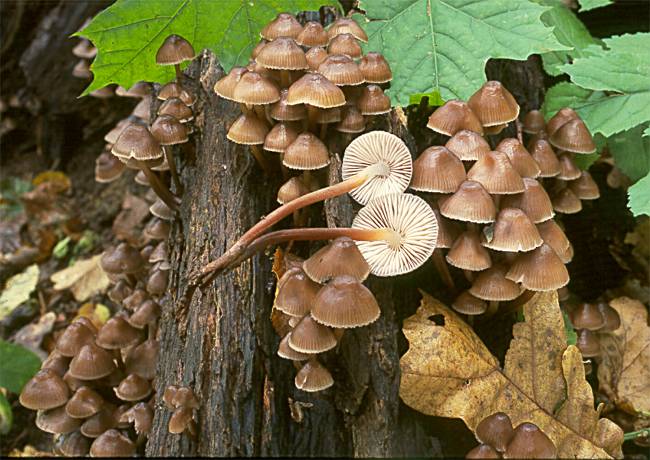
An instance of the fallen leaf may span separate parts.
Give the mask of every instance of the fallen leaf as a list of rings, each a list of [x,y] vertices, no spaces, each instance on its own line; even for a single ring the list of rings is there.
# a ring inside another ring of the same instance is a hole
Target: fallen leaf
[[[91,303],[84,303],[79,309],[75,318],[85,317],[91,320],[92,322],[98,329],[102,327],[110,317],[110,311],[108,307],[100,303],[95,304]]]
[[[47,353],[40,348],[44,337],[52,331],[56,318],[56,314],[53,312],[49,312],[39,318],[38,322],[29,324],[21,328],[13,337],[13,342],[23,346],[38,355],[44,360],[47,356]]]
[[[54,285],[54,289],[59,290],[70,289],[76,300],[81,302],[96,294],[105,292],[109,284],[109,279],[99,265],[101,253],[89,259],[79,260],[69,267],[53,274],[50,278]]]
[[[411,346],[400,362],[402,371],[400,395],[406,404],[427,415],[461,418],[472,431],[482,419],[496,411],[506,412],[515,425],[528,421],[536,424],[549,436],[556,446],[560,458],[622,457],[623,431],[608,419],[599,419],[599,410],[594,409],[593,393],[585,378],[581,354],[574,345],[567,346],[563,321],[556,292],[536,294],[524,307],[525,321],[514,326],[513,338],[502,370],[497,359],[489,351],[470,327],[451,310],[426,294],[417,313],[405,320],[403,331]]]
[[[115,219],[112,226],[113,232],[118,239],[124,240],[133,245],[139,245],[143,238],[141,224],[149,215],[149,204],[144,200],[136,196],[129,193],[125,197],[122,204],[122,209]]]
[[[598,368],[598,378],[600,389],[606,395],[622,410],[632,414],[640,412],[650,413],[650,328],[648,324],[648,312],[646,307],[639,301],[626,297],[621,297],[610,302],[611,306],[618,312],[621,320],[621,326],[613,332],[600,335],[600,340],[602,356]]]
[[[53,182],[42,182],[36,188],[21,195],[20,199],[25,209],[27,215],[42,225],[49,225],[64,222],[68,217],[68,212],[61,203],[58,203],[60,186]]]
[[[62,193],[70,189],[71,185],[71,182],[68,176],[64,173],[60,171],[45,171],[37,175],[32,181],[32,185],[37,186],[44,183],[49,183],[52,190],[56,193]]]
[[[52,457],[54,453],[50,452],[41,451],[37,449],[30,445],[26,445],[23,449],[15,449],[11,451],[8,455],[8,457]]]
[[[0,297],[0,320],[8,314],[15,308],[24,302],[29,299],[37,284],[40,271],[38,265],[34,264],[26,268],[23,272],[13,276],[7,281],[6,286]]]
[[[20,232],[22,227],[26,222],[26,217],[23,211],[15,214],[12,218],[4,217],[0,220],[0,254],[10,254],[15,252],[21,245],[21,239]]]

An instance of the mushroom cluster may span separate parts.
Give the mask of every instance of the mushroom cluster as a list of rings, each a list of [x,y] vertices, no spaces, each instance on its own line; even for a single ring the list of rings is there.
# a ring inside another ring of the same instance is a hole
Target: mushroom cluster
[[[599,357],[601,353],[600,346],[600,335],[612,332],[618,329],[621,323],[619,313],[606,302],[602,301],[595,303],[581,302],[573,304],[569,302],[564,304],[567,309],[571,323],[575,329],[577,334],[577,340],[576,345],[586,359]]]
[[[261,40],[252,52],[249,66],[235,67],[223,78],[215,84],[214,91],[223,98],[239,103],[242,113],[229,129],[228,139],[239,144],[248,145],[260,166],[269,173],[279,161],[287,181],[278,192],[278,200],[281,204],[305,194],[318,186],[311,173],[327,166],[330,161],[326,135],[330,128],[344,135],[348,142],[357,134],[364,132],[367,118],[391,112],[391,102],[381,89],[393,79],[390,66],[381,54],[372,51],[363,56],[360,42],[367,42],[367,35],[353,19],[339,18],[326,29],[319,22],[311,21],[303,25],[291,14],[281,13],[261,30]],[[289,177],[288,169],[300,173],[295,177]]]
[[[88,318],[80,317],[72,322],[58,338],[55,349],[43,363],[41,369],[24,387],[20,395],[20,403],[28,409],[37,410],[36,424],[39,429],[55,435],[55,444],[59,454],[66,456],[90,456],[99,457],[132,456],[144,442],[153,420],[153,394],[152,381],[154,377],[158,345],[154,338],[147,338],[141,326],[121,315],[117,315],[98,328]]]
[[[168,423],[168,432],[175,434],[180,434],[187,432],[192,436],[196,436],[196,429],[195,412],[199,407],[199,403],[192,389],[188,387],[169,385],[165,390],[163,394],[163,401],[166,407],[173,412]]]
[[[433,112],[428,121],[427,128],[449,137],[445,145],[432,146],[423,151],[413,164],[412,190],[429,194],[430,202],[434,203],[440,227],[434,262],[442,278],[452,290],[455,286],[448,265],[463,271],[471,287],[460,294],[451,305],[455,310],[466,315],[493,314],[501,301],[511,301],[523,295],[525,291],[546,291],[560,289],[568,283],[569,275],[565,266],[573,256],[572,246],[560,226],[554,219],[555,213],[577,212],[580,208],[565,206],[567,197],[580,201],[575,193],[579,191],[581,199],[598,198],[598,188],[587,172],[581,173],[573,161],[573,155],[593,152],[595,148],[591,135],[576,113],[564,108],[545,125],[539,112],[531,112],[525,117],[524,130],[532,135],[527,150],[520,132],[518,138],[505,138],[493,147],[483,135],[498,134],[509,123],[517,120],[520,109],[514,98],[500,82],[488,81],[466,101],[450,100]],[[565,174],[570,168],[574,173]]]
[[[475,435],[480,444],[467,453],[466,459],[490,459],[507,458],[546,459],[557,458],[557,451],[555,446],[545,433],[534,424],[529,422],[520,423],[514,430],[509,416],[501,411],[484,418],[476,427]]]

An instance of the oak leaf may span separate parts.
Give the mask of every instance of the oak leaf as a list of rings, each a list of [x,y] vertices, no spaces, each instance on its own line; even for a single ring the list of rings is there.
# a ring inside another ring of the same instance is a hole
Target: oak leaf
[[[96,294],[104,292],[108,287],[110,281],[99,265],[101,253],[89,259],[81,260],[76,261],[73,265],[53,274],[50,278],[54,285],[54,289],[59,290],[69,289],[77,301],[83,301]]]
[[[509,415],[514,425],[524,422],[533,422],[545,432],[555,444],[560,458],[599,458],[622,457],[623,431],[608,419],[599,419],[599,409],[594,409],[593,393],[585,378],[581,354],[575,346],[566,344],[565,332],[556,292],[536,294],[524,307],[525,321],[514,326],[513,338],[502,369],[497,359],[489,351],[470,327],[451,310],[426,294],[417,313],[405,320],[403,330],[410,344],[409,350],[401,359],[401,376],[400,396],[407,405],[428,415],[461,418],[472,431],[482,419],[495,412],[502,411]]]

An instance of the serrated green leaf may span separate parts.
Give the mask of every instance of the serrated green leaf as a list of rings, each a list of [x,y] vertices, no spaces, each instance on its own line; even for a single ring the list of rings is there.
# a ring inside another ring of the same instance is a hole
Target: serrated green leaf
[[[20,393],[24,385],[39,369],[41,365],[41,360],[36,354],[19,345],[7,342],[0,339],[0,386],[16,394]]]
[[[608,139],[608,146],[618,168],[634,182],[647,175],[650,171],[650,138],[642,136],[644,126],[641,125],[632,129],[617,134],[612,136]]]
[[[628,206],[635,217],[643,214],[650,215],[650,174],[648,174],[633,185],[628,188]]]
[[[140,80],[164,83],[174,79],[173,67],[155,65],[155,52],[169,34],[178,34],[190,41],[197,53],[206,48],[211,49],[218,57],[222,66],[228,71],[233,65],[246,63],[251,49],[259,40],[259,30],[280,12],[298,12],[304,10],[316,10],[323,4],[335,4],[337,0],[218,0],[117,0],[114,4],[98,14],[88,26],[76,34],[88,38],[99,50],[91,68],[95,78],[83,95],[112,83],[116,83],[128,88]]]
[[[584,56],[584,49],[590,45],[594,45],[598,43],[591,35],[585,26],[572,11],[558,0],[543,0],[542,4],[552,7],[541,16],[542,21],[548,26],[551,26],[558,41],[562,44],[573,49],[569,51],[556,51],[543,54],[542,59],[545,71],[552,76],[557,76],[562,74],[561,65],[566,64],[569,60],[578,57]]]
[[[650,46],[650,32],[624,35],[605,39],[606,51],[592,45],[585,49],[585,56],[576,58],[572,63],[559,67],[571,77],[572,82],[587,90],[604,91],[615,93],[590,102],[581,106],[582,111],[578,110],[592,132],[599,132],[607,136],[629,129],[650,120],[650,61],[645,57]]]
[[[579,12],[584,12],[609,5],[613,3],[613,0],[579,0],[580,7]]]
[[[0,435],[4,435],[8,434],[11,429],[13,422],[13,416],[11,406],[2,392],[0,392]]]
[[[397,0],[360,0],[359,5],[366,13],[368,22],[364,25],[369,37],[368,49],[382,52],[391,64],[393,71],[393,79],[389,93],[394,104],[404,106],[408,104],[410,95],[438,91],[444,100],[455,98],[467,99],[486,79],[484,70],[487,59],[496,58],[525,59],[532,54],[568,49],[557,41],[551,28],[545,26],[539,17],[548,9],[528,0]]]

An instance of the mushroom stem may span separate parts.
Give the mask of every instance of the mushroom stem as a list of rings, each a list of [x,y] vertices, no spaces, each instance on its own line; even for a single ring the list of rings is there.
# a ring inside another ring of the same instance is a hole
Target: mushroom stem
[[[281,69],[280,71],[281,87],[284,88],[288,88],[291,84],[291,78],[290,71],[285,69]]]
[[[318,108],[310,105],[307,105],[308,119],[308,131],[309,131],[315,134],[318,134],[317,124],[318,114]]]
[[[179,210],[176,202],[176,198],[164,184],[160,180],[158,176],[143,162],[138,162],[138,166],[144,173],[148,180],[151,187],[159,198],[171,209],[175,211]]]
[[[322,123],[320,129],[320,139],[324,142],[325,142],[327,134],[328,123]]]
[[[253,109],[252,108],[249,104],[241,103],[240,104],[240,109],[243,114],[249,114],[251,113]]]
[[[446,286],[453,291],[455,291],[456,287],[452,277],[449,271],[448,266],[443,256],[441,248],[436,248],[433,253],[433,257],[432,257],[436,270]]]
[[[183,75],[180,66],[180,64],[175,64],[174,67],[175,67],[176,79],[178,85],[181,86],[182,86],[182,77]]]
[[[522,124],[518,118],[516,120],[515,118],[515,123],[517,135],[517,140],[518,138],[519,142],[523,144],[523,128]]]
[[[266,158],[264,154],[258,145],[250,145],[251,152],[260,166],[264,171],[267,175],[271,175],[272,169]]]
[[[474,279],[474,275],[472,271],[468,270],[463,270],[464,275],[467,280],[471,283],[472,283]]]
[[[177,172],[176,165],[172,150],[171,151],[171,146],[163,146],[163,151],[165,155],[168,165],[169,165],[170,173],[178,194],[181,195],[183,194],[183,186],[181,182]]]
[[[499,306],[499,301],[489,301],[487,311],[486,309],[485,316],[486,318],[489,317],[493,316],[498,310]]]

